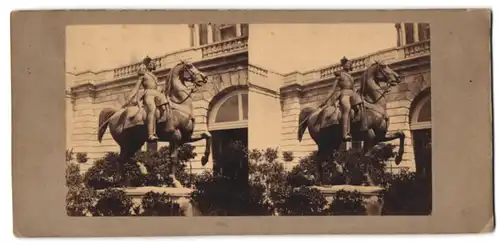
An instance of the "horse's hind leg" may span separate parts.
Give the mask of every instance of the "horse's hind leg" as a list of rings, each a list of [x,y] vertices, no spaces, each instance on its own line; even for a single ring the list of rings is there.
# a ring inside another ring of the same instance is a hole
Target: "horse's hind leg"
[[[125,175],[125,165],[130,161],[131,157],[130,151],[128,146],[124,145],[121,145],[120,148],[119,160],[117,164],[118,164],[117,168],[118,172],[118,182],[121,186],[125,187],[129,185],[129,184]]]
[[[318,150],[315,161],[317,169],[317,184],[321,185],[324,184],[330,184],[332,183],[327,183],[328,181],[325,177],[323,170],[323,165],[326,161],[327,164],[331,162],[331,159],[333,156],[334,151],[338,150],[338,148],[340,144],[328,144],[324,145],[318,145]],[[342,170],[338,167],[340,166],[336,166],[340,173]]]
[[[321,145],[318,145],[318,150],[316,156],[315,162],[316,164],[316,177],[315,181],[317,185],[321,185],[324,183],[323,172],[323,164],[326,160],[328,155],[327,148]]]
[[[127,163],[131,163],[132,159],[137,151],[139,151],[142,146],[145,142],[147,140],[131,139],[126,140],[128,141],[124,141],[119,144],[120,146],[120,152],[119,157],[118,170],[120,178],[121,185],[128,186],[130,184],[125,175],[125,166]]]

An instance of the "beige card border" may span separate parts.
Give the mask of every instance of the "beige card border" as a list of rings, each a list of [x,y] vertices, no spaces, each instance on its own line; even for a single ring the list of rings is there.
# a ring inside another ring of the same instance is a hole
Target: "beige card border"
[[[377,11],[373,10],[305,11],[191,11],[107,11],[35,11],[13,12],[11,16],[13,125],[13,161],[12,165],[13,183],[14,235],[23,237],[44,236],[145,236],[286,234],[437,233],[490,232],[493,228],[492,110],[491,33],[491,10],[405,10]],[[431,61],[433,132],[434,191],[432,216],[409,217],[194,217],[162,218],[158,217],[84,218],[67,217],[64,210],[66,189],[64,185],[65,115],[64,90],[65,26],[73,24],[130,24],[223,22],[257,23],[274,22],[289,23],[395,22],[416,21],[431,23]]]

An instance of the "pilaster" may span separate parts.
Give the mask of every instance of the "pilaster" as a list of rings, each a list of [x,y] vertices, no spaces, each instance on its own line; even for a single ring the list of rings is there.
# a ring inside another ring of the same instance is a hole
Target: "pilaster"
[[[241,28],[241,24],[236,24],[236,36],[239,37],[242,35]]]
[[[195,47],[200,46],[200,25],[198,24],[194,24],[194,44],[193,44]]]
[[[213,26],[210,22],[207,26],[207,36],[208,44],[214,43],[213,42]]]
[[[414,40],[415,42],[419,42],[420,41],[419,38],[418,33],[419,27],[417,22],[416,22],[414,23],[413,24],[413,32]]]
[[[290,151],[294,153],[294,160],[291,164],[296,164],[301,156],[302,157],[307,154],[300,149],[305,140],[309,137],[307,130],[306,131],[303,138],[303,140],[300,144],[297,137],[297,133],[299,120],[299,116],[301,108],[302,86],[298,84],[294,83],[287,86],[281,89],[281,107],[282,111],[281,148],[282,151]]]

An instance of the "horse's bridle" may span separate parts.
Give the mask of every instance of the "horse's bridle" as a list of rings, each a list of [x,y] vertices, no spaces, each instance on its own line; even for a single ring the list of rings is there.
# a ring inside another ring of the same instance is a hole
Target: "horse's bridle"
[[[385,97],[385,93],[386,94],[390,91],[391,87],[395,86],[395,85],[391,83],[387,86],[383,86],[385,87],[381,90],[383,91],[381,93],[380,90],[375,90],[381,95],[374,101],[370,103],[374,104],[378,102],[378,101],[384,97]],[[383,69],[380,68],[381,64],[378,62],[376,62],[377,67],[376,69],[383,74],[388,81],[389,78],[389,74]],[[363,96],[363,92],[365,91],[361,91],[361,95]],[[380,87],[380,84],[379,85]]]
[[[192,96],[193,93],[196,92],[197,88],[200,87],[196,82],[192,82],[194,85],[190,91],[187,95],[183,100],[179,102],[175,101],[171,98],[169,100],[176,104],[181,104],[183,103]],[[189,74],[192,80],[193,80],[196,78],[196,74],[194,74],[191,70],[187,68],[187,63],[181,60],[181,64],[183,65],[183,70]]]

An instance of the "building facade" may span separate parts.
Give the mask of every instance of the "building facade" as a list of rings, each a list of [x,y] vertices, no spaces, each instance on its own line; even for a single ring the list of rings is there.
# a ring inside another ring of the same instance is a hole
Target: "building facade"
[[[324,101],[331,90],[333,73],[341,68],[339,63],[305,72],[294,72],[287,74],[279,74],[250,63],[248,59],[249,24],[198,24],[185,26],[190,29],[190,44],[191,48],[154,58],[158,68],[156,72],[162,83],[168,71],[180,59],[189,60],[209,76],[209,82],[199,91],[193,94],[196,123],[195,130],[200,131],[208,130],[212,135],[213,148],[209,164],[202,168],[198,156],[192,163],[193,172],[201,171],[205,168],[219,169],[224,159],[225,151],[237,140],[249,149],[264,149],[270,147],[293,152],[295,159],[306,156],[317,148],[307,132],[302,142],[298,142],[296,134],[300,109],[307,106],[317,106]],[[425,171],[430,167],[431,120],[430,31],[428,24],[418,23],[399,23],[394,26],[398,45],[393,48],[379,51],[360,57],[349,57],[353,62],[354,70],[352,74],[356,81],[372,59],[383,60],[402,76],[403,81],[387,95],[390,124],[389,131],[402,130],[406,136],[403,163],[392,168],[406,167],[412,170]],[[139,63],[104,71],[67,74],[67,78],[70,82],[67,90],[68,146],[76,152],[87,152],[91,160],[86,166],[92,165],[92,160],[100,157],[108,151],[119,151],[118,147],[107,132],[102,143],[98,143],[96,134],[98,114],[105,107],[118,107],[131,90]],[[244,171],[245,164],[243,158],[231,160],[236,171]],[[200,157],[205,147],[203,141],[193,143]],[[296,160],[287,167],[292,167]]]

